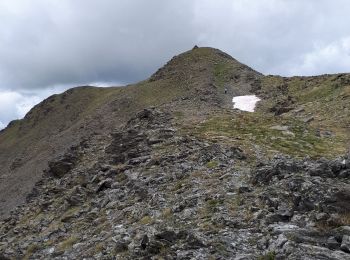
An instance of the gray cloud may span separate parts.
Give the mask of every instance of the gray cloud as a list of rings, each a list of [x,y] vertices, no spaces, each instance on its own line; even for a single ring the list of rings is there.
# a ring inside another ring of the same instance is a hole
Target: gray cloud
[[[135,82],[146,77],[175,53],[191,48],[195,43],[222,48],[240,60],[265,73],[284,74],[316,74],[328,72],[349,71],[348,63],[340,62],[343,66],[330,66],[328,57],[318,66],[304,64],[311,61],[310,56],[331,45],[337,47],[343,59],[348,58],[344,52],[349,52],[350,45],[346,40],[350,35],[349,19],[350,5],[347,0],[338,0],[334,1],[318,0],[303,1],[299,0],[237,0],[233,1],[223,0],[213,1],[209,0],[175,1],[153,0],[118,1],[108,0],[50,0],[32,0],[29,4],[22,0],[4,0],[0,5],[0,88],[36,88],[45,87],[55,84],[66,84],[99,81]],[[340,41],[347,42],[345,46],[338,46]]]
[[[0,24],[1,38],[6,38],[1,45],[0,56],[1,85],[11,86],[13,88],[31,88],[46,87],[51,84],[59,84],[101,81],[133,82],[142,79],[159,65],[164,59],[181,50],[191,47],[194,28],[190,28],[193,15],[193,7],[184,0],[176,1],[165,1],[159,0],[151,1],[141,0],[137,1],[87,0],[78,0],[74,1],[60,0],[45,1],[33,0],[34,4],[22,7],[20,12],[13,15],[0,15],[5,21]],[[8,14],[9,10],[2,8],[2,12]]]
[[[9,117],[19,117],[15,112],[19,99],[9,98],[8,92],[16,93],[26,99],[29,95],[23,95],[24,91],[35,89],[35,96],[42,98],[46,94],[57,91],[53,86],[61,85],[70,86],[95,82],[111,82],[115,84],[122,84],[136,82],[147,77],[174,55],[191,48],[195,44],[220,48],[244,63],[266,74],[297,75],[307,75],[342,72],[350,72],[350,15],[350,4],[348,0],[218,0],[214,1],[210,0],[117,0],[49,0],[2,0],[0,4],[0,98],[2,110],[11,107],[9,115],[5,117],[5,112],[0,112],[0,122],[6,123]],[[39,89],[52,89],[43,93]],[[13,102],[4,102],[2,97]]]
[[[246,1],[242,0],[232,1],[219,0],[214,2],[205,0],[197,8],[196,17],[197,22],[201,26],[201,42],[219,47],[245,63],[252,66],[262,72],[268,74],[295,75],[306,75],[341,72],[350,72],[349,60],[350,46],[346,40],[350,35],[350,29],[347,25],[350,21],[348,14],[350,10],[350,3],[345,0],[328,1],[324,0],[311,0],[307,1],[297,0],[266,0]],[[334,46],[341,55],[336,55],[342,65],[335,66],[332,57],[323,56],[321,61],[316,59],[310,60],[310,55],[314,55],[331,45]],[[309,62],[318,62],[305,68],[305,64]],[[336,43],[346,41],[345,45],[341,46]]]

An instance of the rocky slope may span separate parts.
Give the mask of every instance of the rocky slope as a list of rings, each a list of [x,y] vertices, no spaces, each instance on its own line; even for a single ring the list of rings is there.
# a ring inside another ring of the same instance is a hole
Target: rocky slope
[[[350,159],[347,153],[350,138],[349,123],[350,76],[346,74],[301,78],[283,78],[275,76],[265,76],[238,62],[226,54],[212,48],[196,48],[174,58],[147,80],[136,85],[119,88],[100,89],[88,87],[78,88],[48,99],[36,107],[21,121],[12,124],[0,134],[0,145],[2,166],[0,191],[3,218],[0,227],[0,259],[269,259],[350,259]],[[258,94],[263,100],[254,114],[232,110],[231,96],[251,93]],[[226,86],[228,94],[223,93]]]
[[[175,57],[149,79],[134,85],[117,88],[105,88],[81,87],[69,90],[62,94],[50,97],[38,105],[27,114],[24,120],[14,121],[4,130],[0,132],[0,162],[1,166],[0,179],[5,181],[0,182],[0,217],[7,215],[10,209],[23,202],[35,183],[40,180],[48,161],[58,156],[75,143],[79,143],[83,138],[89,138],[95,134],[108,135],[113,129],[122,125],[136,112],[146,107],[167,105],[168,109],[181,114],[184,110],[187,115],[186,119],[190,122],[194,120],[200,120],[206,113],[214,108],[224,106],[229,107],[231,104],[229,98],[223,95],[222,88],[215,85],[214,73],[220,64],[227,66],[242,74],[241,78],[234,80],[242,86],[243,91],[248,91],[250,87],[250,80],[261,75],[220,51],[209,48],[198,48]]]

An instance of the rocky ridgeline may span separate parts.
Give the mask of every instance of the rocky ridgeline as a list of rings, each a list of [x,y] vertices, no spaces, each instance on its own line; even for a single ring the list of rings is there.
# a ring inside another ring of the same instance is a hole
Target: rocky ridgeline
[[[350,233],[350,158],[341,158],[329,161],[324,159],[316,161],[306,159],[299,161],[283,157],[276,157],[273,161],[259,164],[252,174],[251,183],[255,186],[250,190],[253,195],[250,200],[252,207],[252,220],[268,235],[257,241],[258,247],[275,253],[276,259],[334,259],[350,259],[349,237]]]
[[[72,148],[65,154],[50,163],[44,179],[37,184],[26,204],[13,211],[11,216],[0,223],[0,259],[218,259],[350,259],[350,160],[346,157],[333,160],[297,160],[277,155],[272,161],[258,162],[254,168],[240,149],[221,142],[212,142],[182,133],[176,126],[168,113],[152,108],[142,111],[110,136],[94,136]]]

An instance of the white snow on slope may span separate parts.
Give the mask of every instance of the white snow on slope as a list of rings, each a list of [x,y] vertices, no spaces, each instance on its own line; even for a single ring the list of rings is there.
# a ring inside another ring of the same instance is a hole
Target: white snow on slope
[[[255,107],[257,102],[261,100],[261,99],[254,95],[248,95],[244,96],[239,96],[233,97],[232,101],[233,103],[233,107],[240,110],[250,112],[254,112]]]

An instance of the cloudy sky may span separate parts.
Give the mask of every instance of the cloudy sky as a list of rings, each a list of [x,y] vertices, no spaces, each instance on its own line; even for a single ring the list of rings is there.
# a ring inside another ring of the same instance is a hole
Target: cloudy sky
[[[70,87],[85,84],[108,85],[119,85],[136,82],[147,77],[174,55],[191,48],[195,45],[216,47],[228,53],[242,62],[265,74],[296,75],[311,75],[327,73],[350,72],[350,2],[345,0],[179,0],[32,0],[0,0],[0,128],[5,126],[12,119],[20,118],[34,105],[50,94],[58,93]]]

